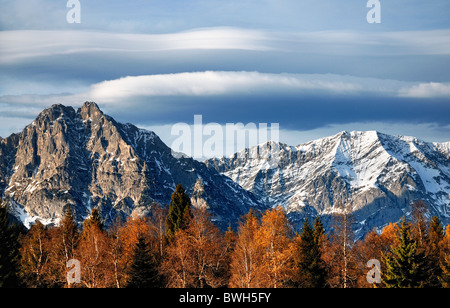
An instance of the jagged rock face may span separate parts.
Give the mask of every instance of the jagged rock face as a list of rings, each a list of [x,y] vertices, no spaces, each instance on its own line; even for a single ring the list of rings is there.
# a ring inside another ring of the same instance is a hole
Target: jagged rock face
[[[71,206],[79,222],[87,216],[93,207],[98,206],[106,222],[112,222],[118,215],[124,218],[134,213],[141,215],[146,215],[155,201],[166,206],[177,183],[181,183],[188,193],[193,193],[195,184],[198,179],[202,179],[202,193],[204,198],[208,199],[208,206],[220,226],[227,227],[229,220],[236,220],[252,207],[259,209],[263,208],[256,198],[229,179],[201,163],[190,158],[176,158],[171,155],[171,150],[152,132],[140,129],[130,124],[120,124],[110,117],[103,114],[96,104],[86,102],[77,112],[71,107],[56,105],[44,111],[19,134],[0,140],[0,187],[3,197],[12,201],[14,214],[28,226],[37,219],[47,224],[52,223],[57,224],[67,206]]]
[[[259,196],[268,207],[281,206],[286,208],[293,220],[300,220],[305,216],[328,215],[342,210],[339,204],[344,204],[347,209],[354,213],[356,223],[355,228],[361,236],[375,227],[379,228],[391,221],[396,221],[410,212],[410,201],[421,199],[430,203],[432,215],[438,215],[445,224],[450,223],[450,158],[449,143],[428,143],[409,137],[395,137],[372,131],[370,132],[343,132],[331,137],[324,138],[294,147],[283,144],[270,143],[263,146],[247,149],[228,158],[210,159],[206,164],[232,179],[246,189]],[[278,155],[277,164],[269,163],[269,158]]]
[[[0,192],[4,191],[8,184],[7,179],[8,175],[11,171],[9,167],[13,165],[13,160],[15,156],[16,148],[18,140],[18,136],[14,134],[8,138],[4,139],[0,137]]]

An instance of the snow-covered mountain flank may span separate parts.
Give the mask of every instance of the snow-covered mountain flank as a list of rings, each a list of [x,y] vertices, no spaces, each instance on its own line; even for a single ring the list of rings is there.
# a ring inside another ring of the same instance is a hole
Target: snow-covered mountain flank
[[[281,206],[286,209],[294,221],[298,221],[306,215],[310,216],[321,215],[325,218],[330,214],[346,210],[354,214],[355,222],[354,228],[361,236],[375,227],[380,228],[388,223],[410,214],[410,203],[415,200],[423,200],[430,204],[431,215],[438,215],[445,225],[450,223],[450,143],[427,143],[412,137],[396,137],[373,131],[364,132],[342,132],[330,137],[320,139],[296,146],[272,142],[241,151],[228,158],[216,158],[207,160],[206,164],[232,179],[245,189],[254,193],[269,207]],[[273,157],[277,158],[274,164]]]

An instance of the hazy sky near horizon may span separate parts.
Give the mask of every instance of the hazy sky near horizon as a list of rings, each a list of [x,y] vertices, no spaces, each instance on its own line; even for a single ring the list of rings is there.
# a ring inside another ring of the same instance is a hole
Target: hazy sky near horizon
[[[345,130],[377,130],[390,134],[412,135],[428,141],[450,141],[450,1],[381,0],[381,24],[368,24],[366,16],[370,9],[365,0],[262,0],[258,1],[178,0],[81,1],[81,23],[67,23],[67,0],[0,0],[0,136],[5,137],[29,124],[43,109],[57,103],[79,107],[85,101],[95,101],[103,111],[121,122],[128,122],[156,131],[170,146],[170,126],[178,122],[192,124],[195,114],[202,114],[204,123],[280,123],[281,141],[294,145]]]

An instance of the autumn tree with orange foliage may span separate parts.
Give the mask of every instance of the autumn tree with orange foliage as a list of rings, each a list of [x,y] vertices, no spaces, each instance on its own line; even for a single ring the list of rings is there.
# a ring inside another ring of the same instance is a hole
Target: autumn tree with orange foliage
[[[259,285],[266,288],[279,288],[286,287],[292,278],[293,266],[293,256],[292,229],[283,209],[279,207],[272,210],[266,211],[262,217],[261,221],[261,225],[257,233],[257,242],[260,246],[258,250],[262,253],[262,261],[257,269],[260,273],[258,275],[260,280]]]
[[[368,269],[366,266],[368,261],[372,259],[381,260],[385,256],[391,253],[391,247],[395,246],[399,243],[398,232],[399,232],[398,225],[393,223],[389,223],[383,229],[380,235],[375,230],[369,233],[364,239],[357,242],[355,246],[355,256],[358,269],[358,277],[356,286],[361,288],[382,287],[382,284],[372,284],[367,281],[367,273]],[[384,270],[384,264],[380,263],[382,273]]]
[[[168,287],[183,288],[201,288],[212,287],[214,288],[226,286],[228,274],[226,270],[227,268],[227,247],[224,242],[224,239],[218,228],[211,222],[209,214],[204,210],[196,209],[192,209],[191,212],[193,216],[187,225],[187,228],[177,230],[175,234],[171,235],[172,240],[166,250],[166,256],[162,264],[162,271],[165,275],[168,281]]]
[[[443,288],[450,288],[450,225],[448,225],[446,229],[445,236],[442,242],[443,261],[441,262],[442,276],[440,279]]]
[[[34,288],[59,287],[106,288],[121,288],[138,285],[183,288],[217,288],[221,287],[244,288],[327,287],[341,288],[358,287],[362,288],[396,286],[394,273],[402,273],[401,262],[396,265],[392,262],[402,257],[402,246],[414,245],[412,252],[420,258],[421,274],[424,278],[418,286],[427,287],[450,287],[450,225],[445,230],[437,217],[428,218],[420,216],[428,212],[419,204],[408,226],[408,238],[397,223],[389,223],[382,231],[374,230],[363,239],[355,240],[350,212],[343,207],[339,215],[335,215],[334,228],[326,234],[318,216],[312,227],[307,220],[302,231],[296,237],[283,208],[270,209],[262,213],[250,211],[243,218],[236,233],[230,226],[224,234],[213,224],[210,214],[205,210],[191,208],[180,211],[181,227],[168,230],[171,226],[167,207],[154,204],[149,214],[145,217],[132,216],[125,221],[118,220],[105,230],[98,210],[94,209],[84,223],[81,232],[76,224],[73,212],[68,208],[58,227],[46,227],[39,221],[25,234],[20,237],[19,277],[24,286]],[[70,258],[79,260],[81,267],[81,284],[71,284],[67,282],[67,262]],[[367,281],[368,274],[367,261],[373,259],[381,261],[381,284],[372,284]],[[145,278],[141,269],[151,263],[149,279],[157,283],[136,284],[136,278]],[[182,198],[188,206],[187,195],[183,191]]]
[[[230,286],[242,288],[280,288],[288,286],[292,279],[293,265],[293,254],[292,229],[283,209],[279,208],[266,211],[263,215],[260,223],[257,217],[251,211],[245,216],[244,221],[240,226],[236,241],[235,249],[231,257],[231,271]]]
[[[151,237],[151,229],[148,218],[144,217],[131,216],[126,222],[122,228],[120,236],[122,241],[121,246],[121,254],[120,258],[118,262],[123,271],[123,275],[121,283],[122,287],[127,284],[129,278],[128,273],[128,269],[131,264],[133,257],[135,248],[141,236],[144,238],[147,243],[154,243],[154,238]],[[150,251],[155,252],[155,250],[153,249]],[[152,246],[151,244],[148,245]]]
[[[231,256],[231,270],[230,287],[243,288],[253,288],[262,287],[260,270],[263,262],[263,255],[261,252],[261,246],[258,242],[258,232],[260,225],[258,218],[254,214],[251,209],[248,214],[244,217],[244,221],[240,224],[234,251]]]
[[[328,266],[329,278],[327,282],[328,286],[338,288],[348,288],[355,287],[358,279],[358,268],[354,246],[355,241],[354,234],[352,230],[353,218],[348,208],[346,208],[342,203],[337,206],[341,210],[333,215],[333,223],[334,229],[331,235],[331,240],[328,244],[330,245],[326,248],[326,253],[324,257]]]
[[[81,277],[81,283],[87,288],[103,288],[110,287],[113,283],[114,279],[111,274],[112,272],[111,268],[112,264],[108,258],[109,239],[106,232],[103,230],[103,226],[98,209],[94,208],[89,217],[85,220],[83,228],[77,248],[77,255],[80,261],[82,274]]]
[[[51,247],[50,246],[50,239],[46,227],[38,220],[30,229],[26,235],[22,237],[20,253],[21,257],[20,262],[20,276],[25,286],[29,288],[42,288],[51,285],[51,283],[48,279],[48,269],[50,260],[49,259]]]
[[[67,280],[67,275],[68,271],[67,264],[69,260],[78,258],[76,249],[78,244],[80,235],[78,227],[77,227],[73,213],[70,207],[68,207],[60,224],[60,226],[49,230],[50,245],[52,248],[50,251],[48,271],[47,273],[48,281],[52,281],[52,287],[74,287]]]
[[[108,233],[109,241],[107,251],[109,261],[111,264],[112,277],[113,281],[113,286],[116,288],[120,288],[126,285],[126,270],[129,260],[123,258],[124,246],[125,239],[124,224],[120,219],[116,219],[112,226],[108,229]]]

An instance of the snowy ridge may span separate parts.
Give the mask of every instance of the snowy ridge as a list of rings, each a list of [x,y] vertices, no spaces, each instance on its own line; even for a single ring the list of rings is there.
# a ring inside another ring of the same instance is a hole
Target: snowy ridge
[[[409,212],[408,207],[411,201],[422,199],[430,204],[432,212],[440,217],[447,225],[450,221],[450,160],[449,143],[428,143],[413,137],[392,136],[373,131],[359,131],[347,132],[343,131],[333,136],[322,138],[293,147],[285,144],[270,144],[271,149],[279,149],[278,153],[263,151],[269,145],[262,145],[242,151],[227,158],[206,160],[206,164],[230,178],[247,190],[251,191],[270,207],[283,206],[293,216],[309,214],[314,215],[325,215],[341,211],[340,203],[355,213],[361,222],[362,232],[367,232],[371,228],[381,226],[391,221],[396,221]],[[270,156],[278,155],[278,162],[269,164]],[[259,153],[251,157],[250,153]]]

